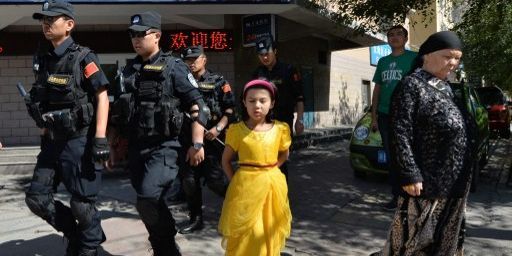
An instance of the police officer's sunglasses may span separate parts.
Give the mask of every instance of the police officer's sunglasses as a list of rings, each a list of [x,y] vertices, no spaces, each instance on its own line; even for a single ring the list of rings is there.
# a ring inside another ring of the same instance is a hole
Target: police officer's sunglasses
[[[65,19],[66,21],[66,16],[64,15],[61,15],[57,16],[44,16],[40,19],[39,20],[40,23],[42,23],[46,24],[51,25],[61,18],[61,17]]]
[[[143,31],[128,30],[128,31],[130,38],[143,38],[147,35],[152,34],[157,32],[154,31],[149,31],[151,30]]]

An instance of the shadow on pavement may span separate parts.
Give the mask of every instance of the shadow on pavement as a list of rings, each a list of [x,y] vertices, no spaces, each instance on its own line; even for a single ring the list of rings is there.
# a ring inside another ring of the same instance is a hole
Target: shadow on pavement
[[[491,239],[504,240],[508,240],[508,241],[512,240],[512,231],[510,230],[497,229],[485,228],[474,228],[468,227],[467,230],[468,237],[473,237]]]
[[[5,242],[0,244],[0,251],[2,256],[27,256],[32,255],[45,256],[49,256],[64,255],[67,243],[64,238],[56,234],[52,234],[29,240],[14,240]],[[111,254],[100,247],[99,252],[99,256],[119,256],[117,255]]]
[[[303,152],[295,152],[290,169],[289,195],[293,218],[291,238],[287,241],[287,247],[295,248],[296,252],[318,255],[367,255],[369,251],[379,250],[383,245],[391,219],[393,213],[382,210],[379,206],[390,198],[390,189],[386,182],[386,178],[379,177],[362,180],[354,178],[343,143],[334,143],[339,147],[316,151],[311,149]],[[359,252],[353,249],[360,248]]]

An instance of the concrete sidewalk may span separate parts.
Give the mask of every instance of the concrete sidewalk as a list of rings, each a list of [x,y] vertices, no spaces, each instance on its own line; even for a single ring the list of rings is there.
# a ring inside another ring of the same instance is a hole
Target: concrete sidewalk
[[[40,151],[40,146],[21,146],[9,147],[8,145],[4,145],[4,149],[0,149],[0,174],[14,174],[18,175],[25,174],[32,174],[37,159],[36,158]],[[353,128],[352,126],[342,126],[338,127],[306,129],[304,133],[294,138],[293,149],[299,149],[320,143],[326,143],[340,140],[350,138],[351,132]]]
[[[308,255],[334,256],[345,255],[367,255],[378,250],[383,246],[393,213],[385,211],[379,206],[389,199],[389,188],[382,177],[374,177],[367,180],[362,180],[354,178],[348,162],[348,141],[335,141],[330,143],[313,146],[294,151],[290,167],[289,195],[293,217],[291,237],[287,241],[283,255],[303,256]],[[501,168],[510,151],[503,150],[496,153],[483,173],[478,192],[471,195],[468,204],[468,236],[465,244],[466,250],[465,255],[512,255],[512,189],[503,184],[503,178],[509,174]],[[59,234],[43,221],[29,212],[24,202],[23,186],[29,182],[31,175],[0,175],[0,256],[19,256],[32,255],[49,256],[62,255],[65,249],[65,243]],[[100,197],[99,207],[103,219],[102,224],[108,239],[103,245],[101,255],[125,255],[144,256],[151,255],[145,229],[134,207],[135,194],[127,177],[116,176],[105,179]],[[205,230],[185,236],[178,233],[177,240],[184,255],[223,255],[224,251],[221,247],[221,239],[216,230],[217,223],[223,201],[205,188]],[[183,207],[173,207],[173,212],[179,226],[186,221],[186,213]],[[69,196],[60,192],[56,197],[67,203]]]

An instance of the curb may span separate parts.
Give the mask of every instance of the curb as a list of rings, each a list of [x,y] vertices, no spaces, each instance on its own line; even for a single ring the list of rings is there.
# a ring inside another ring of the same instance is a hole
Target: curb
[[[32,174],[36,163],[37,155],[39,152],[39,146],[29,147],[23,146],[21,147],[15,147],[5,148],[0,151],[0,160],[3,158],[8,160],[4,162],[0,161],[0,175],[25,175]],[[295,137],[292,146],[293,150],[303,149],[315,145],[337,141],[350,138],[352,130],[352,127],[341,127],[339,128],[320,128],[307,130],[302,134]],[[104,177],[116,177],[120,175],[125,175],[125,172],[121,170],[115,170],[110,172],[104,171]],[[33,157],[34,161],[27,161],[25,158],[23,161],[13,162],[12,159],[18,156],[29,157]]]

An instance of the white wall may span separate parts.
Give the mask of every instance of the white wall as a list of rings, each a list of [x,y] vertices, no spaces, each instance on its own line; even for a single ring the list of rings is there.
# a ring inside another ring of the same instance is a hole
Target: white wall
[[[331,61],[329,99],[329,111],[323,111],[316,113],[322,121],[316,126],[325,127],[354,124],[362,114],[364,109],[362,95],[363,88],[362,81],[367,80],[371,81],[376,68],[370,65],[369,47],[350,50],[331,52]]]

